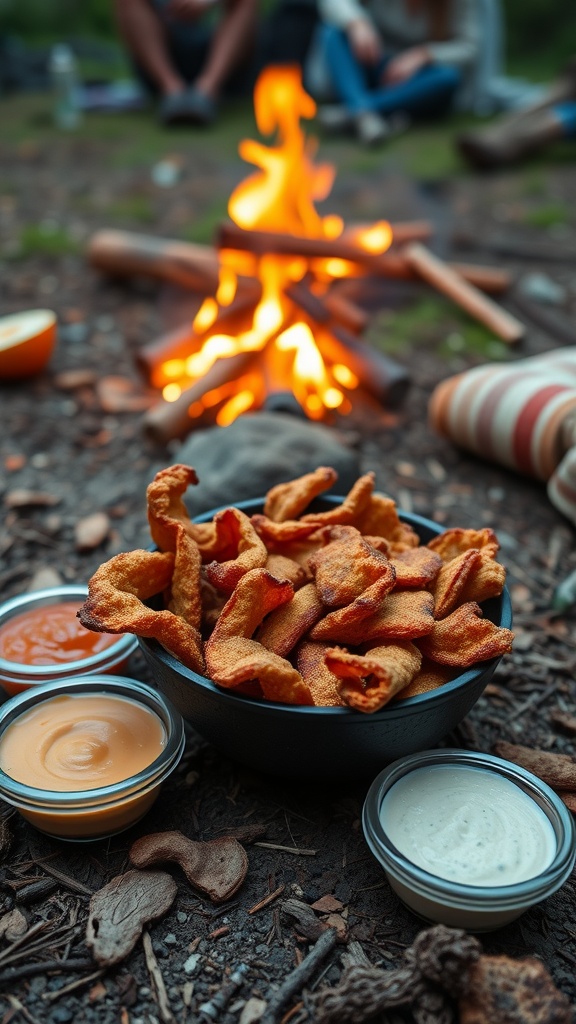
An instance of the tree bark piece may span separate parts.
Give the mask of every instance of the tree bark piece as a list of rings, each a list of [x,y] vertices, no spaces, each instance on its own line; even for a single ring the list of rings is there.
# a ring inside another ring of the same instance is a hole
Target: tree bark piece
[[[141,935],[145,924],[160,917],[170,909],[177,892],[177,885],[173,878],[165,872],[147,872],[131,870],[114,878],[93,896],[90,903],[85,942],[99,966],[108,967],[120,962],[132,951]]]
[[[179,864],[191,885],[205,894],[215,903],[223,902],[231,898],[244,882],[248,867],[248,860],[245,850],[235,838],[225,837],[204,842],[192,841],[177,830],[145,836],[135,842],[130,849],[130,859],[137,868],[144,868],[164,862],[174,862]]]

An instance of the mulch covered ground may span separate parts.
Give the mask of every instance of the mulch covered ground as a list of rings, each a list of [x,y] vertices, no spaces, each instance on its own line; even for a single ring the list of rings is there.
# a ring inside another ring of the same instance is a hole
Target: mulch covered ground
[[[145,820],[129,832],[103,842],[68,845],[43,837],[1,804],[0,917],[20,909],[29,929],[19,937],[0,937],[0,1018],[66,1023],[75,1019],[105,1023],[201,1020],[200,1009],[241,963],[245,970],[211,1015],[225,1024],[250,1017],[292,973],[312,944],[285,906],[289,898],[317,906],[313,914],[337,913],[354,951],[376,965],[394,969],[423,926],[390,890],[363,837],[359,816],[368,783],[304,784],[278,779],[246,770],[206,744],[191,729],[184,761]],[[166,152],[181,158],[179,181],[166,190],[152,182],[150,162],[141,152],[125,163],[113,160],[117,140],[91,134],[87,125],[76,138],[27,135],[0,145],[0,217],[5,256],[0,313],[45,306],[57,311],[60,327],[58,346],[46,372],[29,381],[1,383],[0,490],[0,591],[3,598],[52,582],[84,581],[113,553],[149,544],[144,495],[156,467],[177,460],[178,444],[156,447],[142,433],[142,413],[154,397],[136,367],[137,350],[171,324],[187,297],[147,281],[107,281],[87,267],[81,247],[95,229],[112,226],[143,230],[134,213],[136,196],[150,209],[149,233],[175,236],[221,202],[245,171],[233,156],[211,151],[209,138],[165,137]],[[490,526],[497,530],[513,602],[517,643],[470,714],[447,744],[488,751],[499,738],[573,755],[574,735],[560,730],[551,713],[572,710],[576,694],[574,613],[553,614],[550,603],[556,586],[576,565],[573,527],[549,504],[544,486],[468,456],[429,431],[426,412],[431,389],[444,377],[502,352],[446,301],[433,299],[428,288],[390,284],[379,297],[371,336],[385,345],[390,331],[397,342],[394,357],[410,368],[413,386],[401,412],[374,411],[333,425],[398,504],[448,526]],[[360,156],[338,177],[328,206],[350,220],[432,218],[438,250],[455,258],[504,266],[518,282],[502,302],[528,323],[518,357],[574,342],[575,181],[571,162],[542,163],[481,178],[461,169],[443,180],[419,181],[390,150],[362,165]],[[217,907],[189,886],[178,867],[172,867],[179,891],[169,913],[149,928],[151,947],[141,943],[117,967],[101,971],[84,943],[89,896],[127,867],[127,851],[136,837],[175,828],[200,841],[233,834],[245,845],[250,862],[246,882],[230,902]],[[501,930],[480,937],[484,951],[520,958],[533,954],[542,960],[558,988],[576,1005],[576,888],[572,878],[556,895]],[[309,1021],[311,993],[340,979],[346,943],[337,945],[278,1012],[279,1021],[296,1005],[292,1021]],[[566,289],[558,306],[546,306],[524,298],[519,283],[536,270]],[[63,230],[81,244],[77,252],[20,243],[33,224],[44,238]],[[130,668],[137,678],[149,679],[138,654]]]

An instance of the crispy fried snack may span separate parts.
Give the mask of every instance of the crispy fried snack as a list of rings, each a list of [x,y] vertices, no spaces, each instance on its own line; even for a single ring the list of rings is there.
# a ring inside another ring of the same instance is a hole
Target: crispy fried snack
[[[356,609],[364,599],[364,595],[350,606],[328,614],[314,626],[309,635],[313,640],[328,640],[354,646],[377,640],[412,639],[423,636],[431,631],[434,625],[433,610],[433,595],[427,591],[394,591],[374,602],[376,610],[372,610],[366,617],[357,616],[352,618],[348,611]]]
[[[397,552],[391,556],[391,561],[396,573],[396,580],[395,589],[408,588],[431,588],[442,566],[442,560],[437,554],[424,547],[416,547]]]
[[[330,488],[337,481],[337,472],[331,467],[319,467],[315,471],[288,482],[280,484],[270,489],[267,493],[264,506],[264,515],[276,522],[282,522],[297,519],[312,501],[316,497]]]
[[[330,640],[344,643],[359,644],[364,640],[364,624],[382,607],[382,603],[393,587],[395,578],[391,564],[389,569],[373,584],[369,587],[352,603],[329,613],[312,628],[309,635],[310,639],[317,640]]]
[[[495,532],[490,528],[485,528],[478,530],[459,528],[453,528],[445,531],[437,537],[428,542],[428,547],[439,554],[443,561],[447,562],[471,548],[480,550],[490,557],[495,558],[500,547]]]
[[[462,603],[461,594],[471,574],[480,569],[481,561],[481,553],[476,549],[471,548],[447,562],[443,563],[437,577],[434,589],[435,609],[435,619],[442,619],[453,610],[457,605]]]
[[[419,536],[410,525],[401,521],[398,515],[396,503],[393,499],[379,494],[372,494],[369,501],[355,521],[354,524],[364,536],[380,536],[386,539],[389,543],[391,551],[395,553],[418,546],[420,542]]]
[[[457,608],[445,618],[435,623],[431,632],[418,641],[418,646],[425,656],[440,664],[466,668],[479,661],[484,661],[511,651],[514,634],[508,629],[497,626],[489,620],[482,618],[482,611],[479,605],[474,602],[469,602]]]
[[[215,534],[214,548],[216,560],[205,566],[205,577],[214,587],[226,594],[231,594],[241,577],[250,570],[265,567],[268,557],[267,548],[256,532],[250,518],[241,510],[231,507],[216,514],[214,518]]]
[[[170,552],[154,552],[138,549],[131,552],[118,554],[99,567],[89,581],[87,598],[77,614],[83,626],[98,632],[121,633],[128,632],[158,640],[168,651],[194,671],[204,673],[204,662],[200,632],[171,610],[154,611],[142,603],[155,595],[169,590],[174,566],[174,555]]]
[[[212,523],[196,524],[192,523],[182,497],[188,486],[198,484],[198,478],[193,468],[183,464],[176,464],[158,472],[146,490],[148,519],[152,539],[161,551],[175,551],[178,524],[182,525],[186,533],[202,547],[212,537],[214,528]]]
[[[314,583],[309,583],[296,592],[289,602],[279,607],[268,615],[257,633],[256,638],[260,644],[267,649],[285,658],[300,640],[319,619],[322,615],[324,610],[322,602],[319,597]]]
[[[273,553],[268,555],[265,566],[268,572],[278,580],[287,580],[292,583],[295,590],[299,589],[302,586],[308,581],[309,575],[305,567],[292,558],[279,554]]]
[[[187,534],[183,525],[178,523],[176,534],[176,546],[174,560],[174,565],[167,606],[169,610],[180,616],[196,629],[200,628],[202,617],[201,586],[201,558],[198,546],[194,540]]]
[[[383,576],[390,575],[390,564],[387,558],[368,544],[356,528],[351,526],[340,526],[329,529],[330,541],[309,558],[308,565],[315,578],[315,582],[321,601],[329,607],[340,608],[351,603]]]
[[[301,517],[300,522],[309,523],[314,523],[318,526],[324,526],[341,524],[346,525],[355,525],[356,521],[370,501],[374,487],[375,476],[373,472],[369,472],[358,479],[345,498],[341,505],[322,513],[310,513]]]
[[[318,531],[318,525],[314,522],[305,522],[301,520],[287,520],[281,523],[277,523],[261,514],[253,514],[251,520],[256,531],[270,550],[278,550],[278,545],[291,545],[305,541]]]
[[[220,615],[212,633],[205,646],[206,666],[212,681],[226,688],[235,688],[256,679],[266,699],[288,703],[312,704],[312,697],[300,674],[289,662],[270,651],[251,638],[266,615],[290,600],[294,592],[290,583],[276,580],[264,569],[254,569],[242,576]]]
[[[458,674],[457,670],[449,666],[439,665],[424,658],[420,669],[410,684],[397,695],[395,699],[405,699],[425,693],[440,687],[452,679]]]
[[[327,669],[339,677],[338,691],[343,701],[349,706],[363,712],[370,713],[378,710],[411,683],[420,667],[422,659],[421,653],[415,645],[409,642],[372,646],[363,655],[336,648],[327,650],[325,657]]]
[[[471,601],[480,603],[490,598],[501,595],[504,588],[506,573],[506,568],[492,557],[481,551],[481,563],[477,570],[472,573],[464,585],[461,595],[461,602],[467,602]]]
[[[303,705],[313,705],[313,700],[310,691],[297,669],[293,668],[290,662],[267,650],[254,640],[238,637],[231,637],[206,650],[208,670],[213,681],[224,688],[240,690],[245,684],[256,680],[261,688],[262,694],[266,699],[283,703]]]
[[[337,689],[338,679],[328,668],[325,663],[325,655],[330,646],[323,643],[305,640],[299,646],[296,653],[296,665],[304,681],[309,686],[314,706],[342,706],[342,701]]]

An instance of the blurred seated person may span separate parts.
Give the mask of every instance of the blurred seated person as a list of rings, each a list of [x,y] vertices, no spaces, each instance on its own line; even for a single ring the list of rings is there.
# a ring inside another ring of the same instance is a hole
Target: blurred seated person
[[[114,0],[115,15],[120,34],[140,76],[151,91],[160,97],[159,118],[165,124],[209,124],[216,118],[218,98],[226,86],[230,87],[235,75],[249,64],[253,54],[257,15],[257,0]]]
[[[481,72],[490,64],[487,10],[494,7],[494,0],[318,0],[321,23],[312,45],[306,69],[306,86],[317,100],[332,98],[340,102],[319,109],[319,120],[327,129],[354,128],[359,139],[366,144],[375,144],[387,138],[396,123],[404,123],[415,117],[437,117],[454,108],[473,110],[479,109],[479,94],[488,75]]]

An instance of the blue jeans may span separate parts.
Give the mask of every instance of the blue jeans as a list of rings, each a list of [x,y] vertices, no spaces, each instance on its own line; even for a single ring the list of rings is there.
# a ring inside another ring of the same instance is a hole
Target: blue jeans
[[[448,109],[460,82],[460,74],[456,69],[448,66],[432,64],[423,68],[409,79],[396,85],[384,86],[380,83],[382,74],[391,56],[383,58],[377,65],[367,66],[360,63],[354,55],[345,32],[331,26],[323,26],[321,30],[323,51],[335,91],[347,109],[352,113],[368,110],[387,115],[400,111],[419,116],[440,115]]]
[[[572,101],[559,104],[553,106],[553,110],[561,122],[564,129],[564,138],[572,138],[576,137],[576,102]]]

